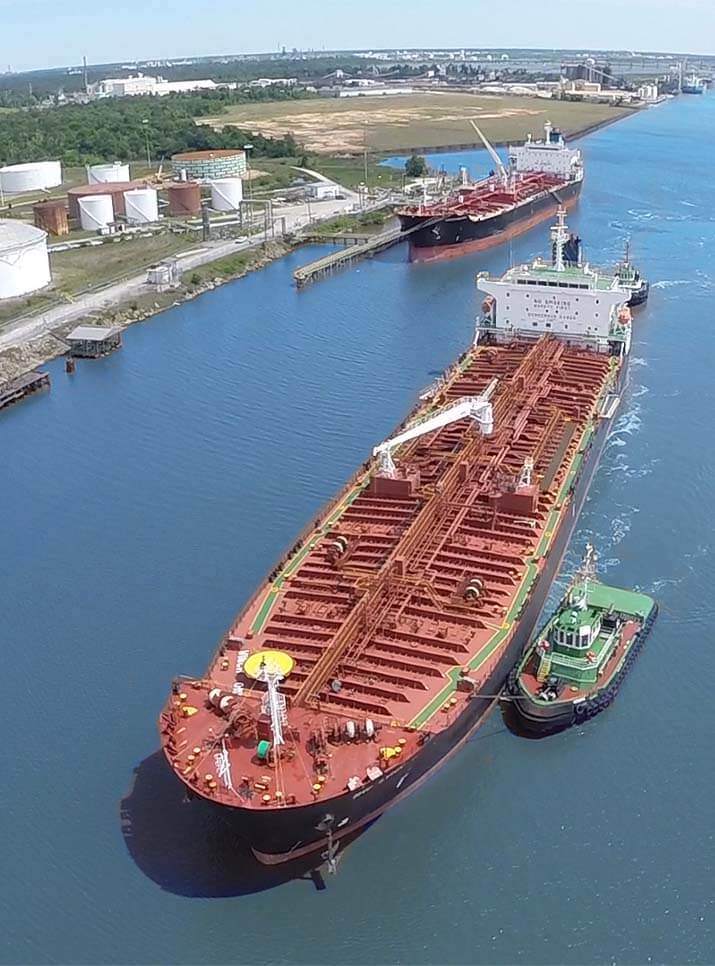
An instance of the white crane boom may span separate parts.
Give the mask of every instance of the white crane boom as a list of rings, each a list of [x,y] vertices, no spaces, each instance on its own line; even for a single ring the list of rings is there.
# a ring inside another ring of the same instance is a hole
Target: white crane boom
[[[491,157],[502,181],[506,184],[509,180],[507,172],[499,155],[474,121],[470,118],[470,123],[478,135]]]
[[[462,419],[469,418],[476,420],[483,435],[490,435],[493,431],[493,410],[489,399],[498,383],[495,378],[480,397],[464,397],[447,406],[437,413],[378,445],[373,450],[373,456],[378,457],[380,462],[380,471],[383,476],[395,477],[396,469],[392,454],[393,450],[405,443]]]

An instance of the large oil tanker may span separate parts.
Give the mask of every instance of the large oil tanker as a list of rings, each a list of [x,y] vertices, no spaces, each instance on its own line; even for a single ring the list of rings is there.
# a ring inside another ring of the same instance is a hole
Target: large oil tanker
[[[477,277],[486,296],[473,345],[423,394],[411,415],[373,454],[292,547],[234,620],[202,677],[177,677],[160,718],[161,742],[170,766],[197,806],[220,810],[263,862],[277,863],[322,850],[332,860],[344,836],[361,828],[416,787],[459,748],[487,715],[530,637],[582,505],[618,402],[630,346],[628,295],[613,277],[563,259],[568,237],[562,214],[554,231],[554,260],[513,268],[501,278]]]
[[[508,169],[479,129],[475,128],[494,161],[494,170],[488,178],[472,183],[465,182],[446,197],[400,208],[397,212],[402,229],[409,232],[410,259],[414,261],[426,261],[462,255],[487,249],[525,232],[554,215],[559,207],[569,207],[577,201],[582,186],[584,173],[581,152],[568,146],[560,132],[547,123],[543,140],[533,140],[530,136],[524,144],[509,151]]]

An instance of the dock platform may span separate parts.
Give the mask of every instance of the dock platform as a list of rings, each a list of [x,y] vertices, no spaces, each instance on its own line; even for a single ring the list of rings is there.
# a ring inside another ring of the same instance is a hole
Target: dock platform
[[[50,377],[48,372],[32,371],[0,385],[0,410],[32,394],[50,388]]]
[[[350,265],[362,258],[371,256],[383,251],[404,240],[408,233],[402,231],[398,228],[365,238],[320,258],[296,270],[293,275],[296,285],[300,288],[312,281],[319,279],[339,269]]]

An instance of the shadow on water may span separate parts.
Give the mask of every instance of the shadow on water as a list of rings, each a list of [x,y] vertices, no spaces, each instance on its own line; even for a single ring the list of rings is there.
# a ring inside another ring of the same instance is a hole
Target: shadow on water
[[[320,857],[312,856],[277,866],[266,866],[258,862],[221,814],[185,799],[183,787],[169,768],[162,753],[158,751],[142,761],[135,771],[132,786],[120,805],[122,832],[129,853],[141,871],[164,890],[184,897],[199,898],[237,897],[270,889],[300,878],[320,891],[331,878],[318,868]],[[342,843],[340,855],[362,833],[357,833]]]

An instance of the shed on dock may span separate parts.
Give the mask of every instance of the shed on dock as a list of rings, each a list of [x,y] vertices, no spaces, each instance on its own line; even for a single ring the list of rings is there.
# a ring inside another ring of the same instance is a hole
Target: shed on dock
[[[50,384],[49,374],[45,372],[31,371],[0,385],[0,410],[33,393],[49,388]]]
[[[96,358],[106,355],[120,347],[121,343],[121,326],[102,326],[80,325],[65,337],[70,347],[70,356],[84,358]]]

